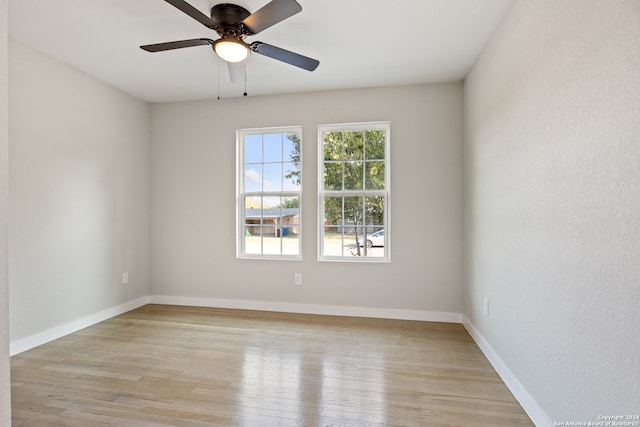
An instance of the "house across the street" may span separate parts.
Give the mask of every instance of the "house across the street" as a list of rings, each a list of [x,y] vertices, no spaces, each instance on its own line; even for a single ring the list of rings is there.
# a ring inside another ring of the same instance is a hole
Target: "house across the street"
[[[286,236],[290,234],[298,234],[299,228],[299,208],[247,208],[245,211],[245,218],[246,230],[252,235],[279,236]]]

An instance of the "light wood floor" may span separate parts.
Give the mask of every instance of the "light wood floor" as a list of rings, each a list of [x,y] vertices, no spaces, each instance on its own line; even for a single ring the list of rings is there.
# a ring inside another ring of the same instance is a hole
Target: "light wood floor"
[[[323,316],[202,308],[148,305],[18,355],[11,358],[13,426],[257,426],[372,426],[533,426],[531,422],[461,325],[437,323]]]

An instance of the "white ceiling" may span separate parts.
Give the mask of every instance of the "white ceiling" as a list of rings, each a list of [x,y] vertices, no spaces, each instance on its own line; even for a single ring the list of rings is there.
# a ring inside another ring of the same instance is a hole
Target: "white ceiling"
[[[320,60],[317,71],[309,72],[257,54],[252,54],[247,60],[247,93],[257,95],[368,87],[459,81],[464,78],[514,0],[297,0],[303,7],[302,12],[246,40],[262,41]],[[226,63],[217,59],[210,47],[202,46],[151,54],[140,49],[139,45],[202,37],[216,39],[218,35],[162,0],[9,0],[9,29],[10,37],[139,98],[151,102],[176,101],[243,96],[244,84],[230,83]],[[235,3],[253,12],[266,4],[269,0],[236,0]],[[188,0],[194,6],[207,15],[217,0]]]

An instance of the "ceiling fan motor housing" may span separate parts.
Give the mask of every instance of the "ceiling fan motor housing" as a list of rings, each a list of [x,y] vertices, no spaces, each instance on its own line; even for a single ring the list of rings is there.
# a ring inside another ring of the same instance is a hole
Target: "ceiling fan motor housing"
[[[238,37],[244,34],[241,22],[251,14],[249,11],[242,7],[234,4],[223,3],[212,6],[211,15],[212,20],[218,24],[220,28],[217,29],[221,36],[226,35],[232,35]]]

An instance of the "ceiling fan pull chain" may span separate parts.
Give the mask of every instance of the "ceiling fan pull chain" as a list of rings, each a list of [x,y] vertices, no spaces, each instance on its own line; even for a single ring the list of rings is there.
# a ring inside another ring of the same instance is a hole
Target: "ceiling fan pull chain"
[[[244,86],[245,88],[243,96],[244,95],[246,98],[247,94],[247,82],[246,65],[246,59],[243,63],[243,64],[245,71],[244,76],[245,74],[244,82]]]
[[[217,66],[217,99],[220,100],[220,60],[218,59],[216,60]]]

